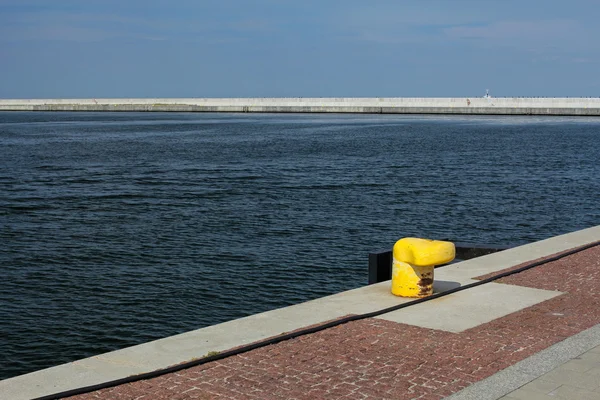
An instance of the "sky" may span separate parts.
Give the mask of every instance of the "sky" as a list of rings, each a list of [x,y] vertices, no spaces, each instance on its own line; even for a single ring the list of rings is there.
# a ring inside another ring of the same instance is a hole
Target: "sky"
[[[0,0],[0,98],[199,97],[458,97],[483,96],[488,88],[492,96],[542,96],[557,97],[600,96],[600,0],[302,0]]]

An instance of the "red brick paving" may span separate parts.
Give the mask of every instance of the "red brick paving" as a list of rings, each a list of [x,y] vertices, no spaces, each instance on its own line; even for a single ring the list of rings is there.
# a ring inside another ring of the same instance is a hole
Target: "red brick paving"
[[[218,361],[149,380],[132,383],[71,398],[80,400],[97,399],[382,399],[441,399],[493,374],[568,337],[600,323],[600,245],[567,257],[503,279],[502,283],[566,292],[560,296],[460,333],[453,333],[411,326],[378,319],[368,319],[357,321]]]

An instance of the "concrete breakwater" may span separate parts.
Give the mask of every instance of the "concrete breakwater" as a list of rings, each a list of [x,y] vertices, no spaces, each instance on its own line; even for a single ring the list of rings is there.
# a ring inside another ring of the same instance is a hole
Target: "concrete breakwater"
[[[168,112],[241,112],[264,113],[359,113],[382,114],[461,114],[484,115],[552,115],[575,116],[600,116],[600,98],[504,98],[482,97],[468,98],[463,98],[186,98],[94,99],[0,99],[0,111],[105,111]]]

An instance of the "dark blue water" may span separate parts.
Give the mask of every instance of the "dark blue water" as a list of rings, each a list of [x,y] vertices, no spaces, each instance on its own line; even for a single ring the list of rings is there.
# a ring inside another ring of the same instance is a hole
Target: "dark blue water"
[[[368,251],[389,247],[399,237],[411,235],[485,244],[508,244],[528,242],[600,224],[600,118],[468,117],[115,113],[0,113],[0,379],[356,287],[366,284]]]

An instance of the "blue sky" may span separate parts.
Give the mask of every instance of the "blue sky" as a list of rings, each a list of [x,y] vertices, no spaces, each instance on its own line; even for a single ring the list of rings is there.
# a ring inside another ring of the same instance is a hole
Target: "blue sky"
[[[359,97],[482,96],[488,88],[493,96],[600,96],[600,0],[557,1],[553,0],[360,0],[254,0],[0,0],[0,98],[109,97],[267,97],[295,96],[310,97],[353,96]]]

